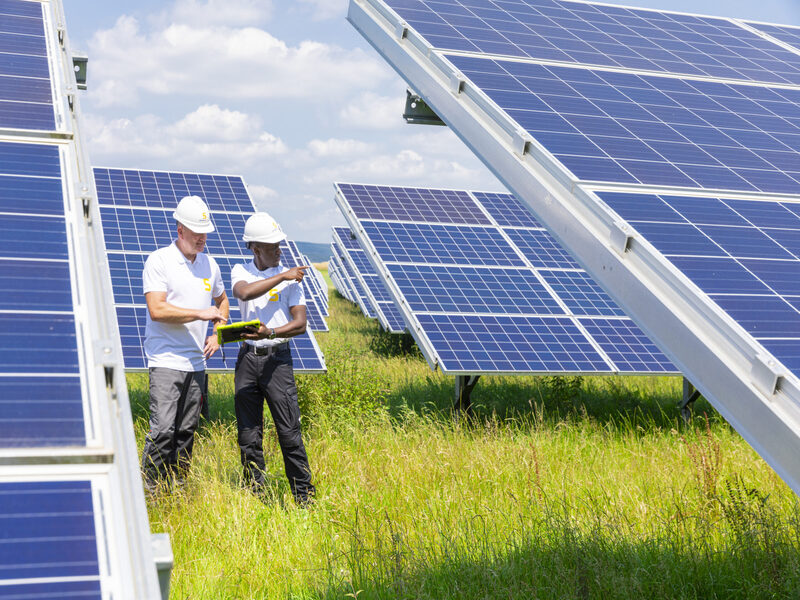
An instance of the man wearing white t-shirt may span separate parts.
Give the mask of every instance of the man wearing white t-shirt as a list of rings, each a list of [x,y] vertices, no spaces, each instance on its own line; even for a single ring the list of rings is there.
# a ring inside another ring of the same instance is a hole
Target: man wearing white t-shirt
[[[246,221],[243,239],[255,257],[250,263],[234,265],[231,273],[233,293],[238,300],[243,321],[259,320],[262,324],[257,332],[245,335],[246,340],[241,346],[235,369],[235,407],[239,443],[245,479],[257,492],[264,484],[263,429],[263,406],[265,397],[272,415],[284,460],[285,470],[293,496],[298,505],[307,506],[315,492],[300,427],[300,412],[288,339],[306,331],[306,310],[304,293],[300,284],[308,267],[288,268],[280,264],[280,242],[287,238],[279,226],[267,213],[256,213]]]
[[[150,386],[150,429],[144,444],[142,463],[147,488],[154,492],[160,480],[170,484],[172,476],[182,480],[190,465],[194,433],[197,427],[202,406],[205,377],[205,361],[219,349],[215,332],[207,336],[209,321],[215,327],[228,321],[229,304],[216,260],[203,253],[207,235],[215,230],[206,204],[198,196],[187,196],[180,201],[173,215],[177,223],[177,240],[170,245],[154,251],[147,259],[143,273],[143,287],[148,309],[144,348],[148,363]]]

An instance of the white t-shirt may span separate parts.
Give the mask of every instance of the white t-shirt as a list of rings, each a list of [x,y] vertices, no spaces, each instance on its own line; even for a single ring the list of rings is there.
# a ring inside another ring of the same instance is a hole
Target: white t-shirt
[[[219,297],[224,291],[220,270],[214,258],[198,252],[193,263],[184,256],[174,242],[169,246],[161,248],[153,252],[146,261],[143,273],[143,290],[145,294],[149,292],[167,292],[166,302],[177,307],[202,310],[211,306],[214,298]],[[197,320],[183,324],[178,324],[152,321],[148,310],[144,348],[149,367],[163,367],[184,371],[201,371],[205,369],[203,350],[209,326],[209,321]]]
[[[301,285],[295,281],[283,281],[263,295],[250,301],[238,300],[242,321],[248,321],[258,319],[269,328],[276,328],[286,324],[292,319],[289,307],[306,304],[304,293]],[[282,265],[258,271],[254,261],[248,263],[236,264],[231,271],[232,287],[241,281],[246,283],[250,283],[273,277],[290,269]],[[245,342],[259,347],[276,345],[285,342],[289,338],[276,338],[272,340],[267,339]]]

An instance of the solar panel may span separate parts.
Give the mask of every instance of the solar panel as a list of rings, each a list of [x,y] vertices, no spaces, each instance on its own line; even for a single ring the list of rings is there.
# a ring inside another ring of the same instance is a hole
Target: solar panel
[[[377,314],[373,305],[364,287],[356,275],[355,270],[351,267],[349,262],[346,257],[347,253],[340,242],[336,238],[332,243],[332,250],[339,260],[337,266],[339,275],[346,280],[345,286],[349,288],[350,293],[352,297],[351,301],[355,302],[360,308],[365,316],[372,319],[377,318]]]
[[[422,90],[422,98],[470,146],[587,270],[675,361],[683,373],[796,491],[800,491],[799,422],[794,408],[800,400],[796,329],[797,231],[792,214],[800,198],[800,130],[797,126],[800,85],[794,74],[800,54],[787,48],[777,29],[723,20],[647,11],[655,18],[687,23],[700,21],[724,33],[683,63],[704,67],[697,73],[671,67],[658,69],[620,63],[609,47],[600,53],[618,63],[612,69],[588,56],[552,59],[519,54],[511,61],[505,51],[475,45],[470,54],[452,52],[448,40],[424,27],[418,31],[406,9],[419,9],[417,0],[369,0],[351,3],[349,19],[416,90]],[[577,317],[598,341],[629,338],[611,317]],[[516,3],[491,3],[529,29],[541,26],[540,18],[524,9],[546,1]],[[554,11],[580,6],[593,20],[596,14],[627,10],[595,4],[547,1]],[[446,25],[453,4],[424,1],[425,9]],[[660,45],[658,27],[643,36]],[[633,47],[631,37],[622,37],[617,45]],[[618,27],[610,22],[610,35],[619,39]],[[641,359],[649,350],[632,344]],[[558,47],[558,31],[549,31]],[[704,25],[698,36],[711,35]],[[468,39],[483,39],[477,31]]]
[[[306,277],[301,284],[306,298],[307,318],[308,327],[314,331],[329,331],[328,326],[324,318],[318,291],[312,286],[310,277]],[[310,266],[310,263],[306,262],[297,248],[296,243],[292,240],[287,240],[281,244],[282,251],[281,262],[291,268],[297,266]]]
[[[253,257],[240,238],[246,219],[255,209],[241,178],[234,176],[94,168],[102,221],[126,370],[144,370],[146,366],[143,344],[147,316],[142,284],[142,272],[148,253],[173,242],[175,225],[172,213],[179,199],[186,194],[197,194],[204,198],[212,213],[216,232],[208,236],[206,251],[219,265],[231,305],[230,322],[241,320],[231,287],[230,273],[235,264],[250,262]],[[310,287],[304,287],[307,297],[307,314],[309,331],[290,342],[296,372],[321,372],[325,370],[324,359],[311,330],[328,330]],[[220,351],[208,360],[206,369],[213,371],[234,369],[238,344],[225,345],[225,358]],[[282,263],[295,267],[298,261],[288,244],[283,244]]]
[[[439,49],[638,70],[777,83],[800,84],[800,57],[766,40],[731,20],[570,1],[542,0],[469,2],[465,1],[440,2],[436,0],[387,0],[386,4],[433,46]]]
[[[0,282],[5,292],[0,303],[0,539],[0,598],[86,597],[158,597],[159,591],[129,405],[103,250],[94,190],[82,143],[78,99],[66,97],[76,89],[68,37],[62,27],[63,8],[58,0],[46,3],[0,0],[0,269]]]
[[[392,298],[385,285],[358,242],[352,235],[350,230],[345,227],[332,227],[334,239],[338,242],[344,253],[344,258],[349,264],[350,269],[361,285],[383,329],[388,332],[395,333],[402,333],[407,329],[401,313],[397,309]]]
[[[340,294],[349,301],[354,302],[354,300],[347,281],[343,275],[340,264],[340,259],[334,250],[334,254],[329,257],[328,266],[329,275],[335,287]]]
[[[607,72],[573,67],[559,67],[448,55],[448,59],[468,77],[479,80],[486,73],[494,79],[482,90],[579,180],[774,193],[800,193],[800,164],[795,157],[800,148],[800,130],[794,124],[800,117],[800,90],[752,86],[645,76],[632,73]]]
[[[0,15],[0,75],[3,84],[0,88],[0,128],[23,130],[56,130],[50,63],[48,57],[46,37],[48,33],[44,19],[43,8],[40,4],[16,0],[6,0],[3,11]]]
[[[354,217],[346,190],[355,188],[337,185],[337,201],[360,239],[352,240],[346,228],[335,229],[337,247],[347,247],[350,255],[372,256],[396,310],[402,311],[418,337],[418,342],[431,365],[453,373],[543,373],[547,372],[598,373],[671,373],[676,370],[599,286],[570,259],[554,264],[552,255],[567,256],[553,239],[537,253],[532,245],[516,246],[508,232],[549,236],[529,215],[519,200],[508,194],[461,192],[473,202],[466,213],[483,216],[497,214],[501,220],[490,220],[488,225],[434,225],[372,220],[370,210],[378,214],[388,214],[379,202],[388,195],[384,186],[358,186],[361,218]],[[389,243],[385,231],[405,230],[416,224],[415,235],[395,235]],[[502,227],[514,223],[515,214],[527,228]],[[480,240],[486,252],[470,252]],[[599,334],[596,340],[588,333],[587,323]],[[373,192],[374,209],[365,199]],[[394,188],[395,195],[403,196],[403,188]],[[440,190],[429,190],[428,197],[435,197]],[[467,248],[458,250],[458,242],[463,240]],[[647,349],[647,361],[637,355]],[[596,317],[583,322],[580,316]],[[478,201],[479,197],[487,201],[486,207]],[[546,263],[549,269],[536,268]]]

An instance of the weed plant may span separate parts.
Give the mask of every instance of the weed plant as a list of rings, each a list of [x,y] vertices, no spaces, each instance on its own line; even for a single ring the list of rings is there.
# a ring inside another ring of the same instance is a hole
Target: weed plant
[[[413,599],[564,598],[800,598],[800,512],[795,495],[703,399],[697,402],[695,419],[686,425],[679,417],[680,379],[660,377],[483,377],[473,392],[474,416],[468,419],[453,411],[454,379],[432,371],[408,339],[389,337],[338,294],[331,293],[330,333],[316,335],[326,356],[328,374],[297,376],[306,443],[319,494],[315,507],[304,511],[292,503],[277,442],[267,412],[265,446],[269,488],[261,499],[242,486],[233,407],[232,375],[210,376],[210,417],[198,431],[191,475],[183,489],[148,500],[152,530],[170,533],[175,559],[171,583],[171,598]],[[147,428],[147,378],[131,374],[128,381],[140,446]]]

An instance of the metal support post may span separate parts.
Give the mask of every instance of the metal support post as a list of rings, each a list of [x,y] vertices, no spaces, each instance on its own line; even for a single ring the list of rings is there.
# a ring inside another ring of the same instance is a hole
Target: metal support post
[[[472,415],[471,394],[481,375],[457,375],[455,378],[455,409],[466,412],[468,415]]]
[[[702,394],[684,377],[683,380],[683,397],[679,406],[681,415],[685,422],[689,422],[692,415],[692,410],[694,403]]]

